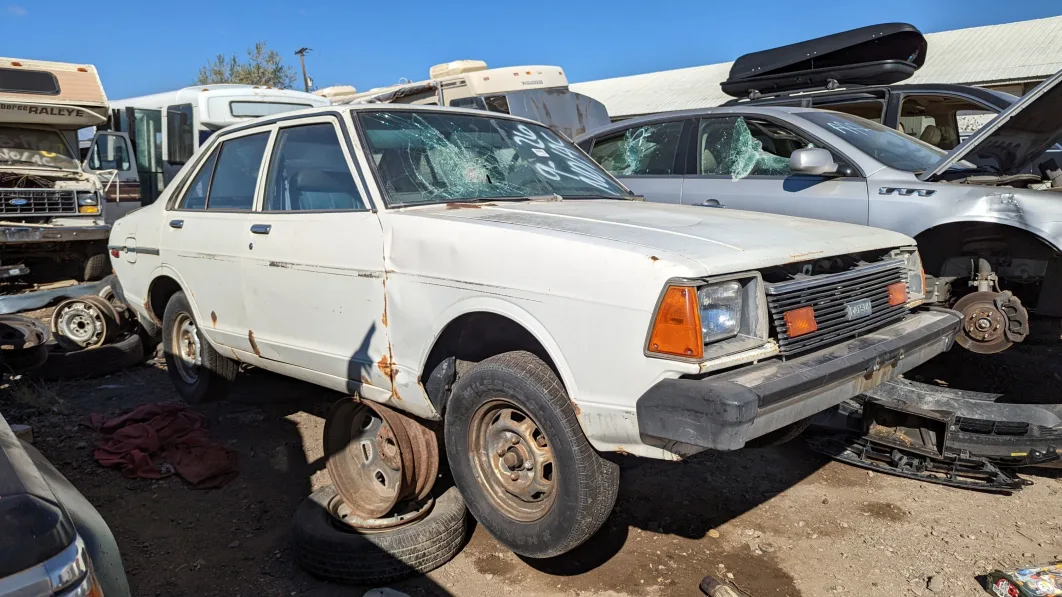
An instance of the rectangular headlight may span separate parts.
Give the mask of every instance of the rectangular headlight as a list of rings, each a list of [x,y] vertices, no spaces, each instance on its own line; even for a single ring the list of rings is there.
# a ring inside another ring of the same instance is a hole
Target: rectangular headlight
[[[80,206],[99,206],[99,201],[98,196],[93,192],[77,192],[77,204]]]
[[[742,286],[737,280],[705,285],[697,290],[697,295],[703,342],[707,344],[736,336],[741,328],[742,309]]]

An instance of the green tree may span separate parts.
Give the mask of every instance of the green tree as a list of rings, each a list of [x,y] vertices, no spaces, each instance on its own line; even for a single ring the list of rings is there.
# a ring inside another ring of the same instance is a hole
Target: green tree
[[[269,86],[276,88],[292,88],[296,83],[296,74],[294,69],[286,65],[278,52],[267,48],[266,41],[255,42],[254,47],[247,50],[247,62],[241,62],[236,54],[227,57],[219,53],[214,60],[199,69],[196,85],[227,83]]]

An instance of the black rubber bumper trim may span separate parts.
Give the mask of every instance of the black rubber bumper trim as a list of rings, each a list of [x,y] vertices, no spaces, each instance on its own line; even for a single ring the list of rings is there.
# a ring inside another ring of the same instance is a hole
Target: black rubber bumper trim
[[[741,428],[751,428],[761,409],[771,410],[771,406],[801,395],[814,396],[814,390],[872,372],[910,352],[955,335],[960,328],[961,316],[954,311],[933,308],[934,312],[946,315],[912,329],[901,321],[862,337],[850,340],[789,361],[774,360],[699,379],[669,379],[658,382],[638,399],[636,410],[640,434],[644,440],[655,439],[652,443],[673,442],[706,448],[723,449],[739,448],[751,438]]]

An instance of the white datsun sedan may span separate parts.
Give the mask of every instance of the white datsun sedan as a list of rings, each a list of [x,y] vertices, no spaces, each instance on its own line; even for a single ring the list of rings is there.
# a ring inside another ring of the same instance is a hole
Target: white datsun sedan
[[[810,417],[950,349],[960,320],[953,311],[921,307],[924,282],[919,255],[910,236],[862,226],[731,210],[648,203],[633,195],[567,140],[531,121],[482,111],[371,104],[313,109],[269,117],[218,132],[178,174],[157,202],[118,221],[111,236],[109,251],[126,300],[142,319],[160,325],[168,370],[181,395],[190,401],[222,397],[241,362],[354,395],[377,412],[397,410],[424,425],[442,423],[449,466],[471,513],[499,540],[517,553],[537,558],[561,554],[582,543],[602,525],[617,498],[618,468],[602,451],[673,460],[707,449],[727,450],[789,439],[802,431]],[[393,479],[364,441],[351,462],[376,472],[358,478],[379,496]],[[329,464],[333,480],[351,480]]]

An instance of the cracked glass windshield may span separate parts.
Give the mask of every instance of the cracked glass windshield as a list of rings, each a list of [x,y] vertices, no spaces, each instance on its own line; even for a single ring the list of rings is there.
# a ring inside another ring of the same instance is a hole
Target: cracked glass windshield
[[[558,195],[566,199],[591,198],[625,199],[629,197],[626,191],[569,142],[545,127],[506,119],[419,111],[356,112],[365,133],[368,147],[390,206],[448,201],[466,201]]]
[[[865,119],[835,112],[822,111],[820,112],[800,112],[799,116],[831,132],[888,167],[909,172],[920,172],[932,168],[945,156],[946,152],[903,133]],[[975,167],[967,162],[960,162],[954,167],[962,169],[967,169]]]
[[[53,130],[0,126],[0,164],[21,165],[32,167],[45,167],[65,169],[79,169],[79,164],[70,154],[70,150],[59,133]]]

